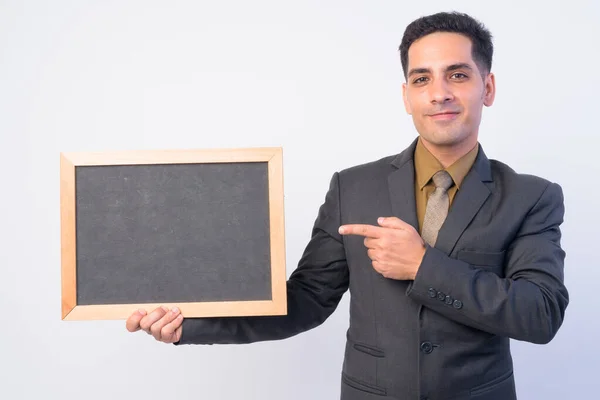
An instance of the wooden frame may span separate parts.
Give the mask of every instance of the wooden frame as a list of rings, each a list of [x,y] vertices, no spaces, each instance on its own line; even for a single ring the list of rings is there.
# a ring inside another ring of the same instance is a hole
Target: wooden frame
[[[253,315],[282,315],[287,313],[284,221],[282,148],[249,148],[241,149],[167,150],[60,153],[61,243],[62,320],[127,319],[138,307],[150,311],[160,306],[179,307],[184,317],[197,317]],[[79,166],[154,164],[210,163],[227,163],[230,162],[268,162],[268,170],[270,231],[271,280],[272,301],[242,301],[208,302],[96,305],[77,305],[76,212],[75,169]]]

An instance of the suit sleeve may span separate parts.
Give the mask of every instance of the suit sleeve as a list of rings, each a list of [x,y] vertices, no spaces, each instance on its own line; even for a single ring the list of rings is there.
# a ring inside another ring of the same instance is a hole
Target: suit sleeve
[[[209,318],[186,318],[183,323],[182,338],[177,344],[235,344],[284,339],[321,325],[334,312],[349,284],[349,274],[343,245],[338,230],[340,222],[339,187],[337,172],[332,179],[324,202],[320,208],[308,243],[296,269],[291,275],[286,284],[288,314],[281,316],[227,317]]]
[[[533,343],[544,344],[551,341],[562,324],[570,296],[564,284],[564,265],[565,253],[560,245],[561,233],[560,228],[564,215],[564,201],[561,187],[551,182],[528,214],[506,254],[505,274],[503,278],[490,271],[486,271],[459,260],[451,258],[437,249],[428,246],[417,276],[406,292],[409,297],[455,321],[491,333]],[[436,292],[441,292],[456,300],[446,303],[433,297]]]

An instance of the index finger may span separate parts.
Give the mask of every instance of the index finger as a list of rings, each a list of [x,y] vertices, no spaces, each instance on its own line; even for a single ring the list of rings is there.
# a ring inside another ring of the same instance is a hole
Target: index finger
[[[358,235],[373,238],[377,238],[381,237],[382,232],[384,228],[377,227],[372,225],[364,224],[351,224],[347,225],[342,225],[339,229],[339,233],[343,235]]]
[[[126,324],[126,329],[130,332],[135,332],[141,329],[140,324],[141,319],[142,319],[146,314],[145,310],[137,310],[127,319]]]

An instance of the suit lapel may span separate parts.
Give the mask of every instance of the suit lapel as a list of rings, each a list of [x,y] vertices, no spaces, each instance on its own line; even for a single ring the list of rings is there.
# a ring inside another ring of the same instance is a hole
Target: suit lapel
[[[452,252],[458,240],[492,192],[484,182],[492,182],[490,163],[480,145],[478,155],[473,166],[465,178],[459,191],[457,192],[447,217],[439,232],[435,247],[441,250],[449,256]]]
[[[447,217],[439,232],[435,247],[450,255],[458,240],[492,192],[484,182],[492,182],[491,165],[480,145],[477,157],[471,169],[463,181],[460,189],[457,193]],[[394,215],[412,226],[419,232],[418,220],[416,210],[415,187],[414,154],[418,138],[405,150],[393,159],[392,163],[397,169],[388,176],[388,185],[392,211]]]
[[[415,140],[407,149],[395,157],[392,163],[397,169],[388,176],[388,183],[389,193],[393,215],[414,227],[419,232],[418,220],[416,212],[415,187],[415,174],[413,158],[415,148],[417,141]]]
[[[388,179],[389,192],[393,215],[409,224],[419,231],[418,221],[416,212],[414,174],[414,167],[412,163],[405,163],[402,167],[390,174]]]

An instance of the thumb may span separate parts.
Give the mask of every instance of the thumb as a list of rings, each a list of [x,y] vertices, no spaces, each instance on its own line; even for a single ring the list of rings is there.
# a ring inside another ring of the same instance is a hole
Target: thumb
[[[396,217],[381,217],[377,220],[380,226],[387,228],[395,229],[399,229],[403,230],[407,228],[408,224],[400,219]]]

